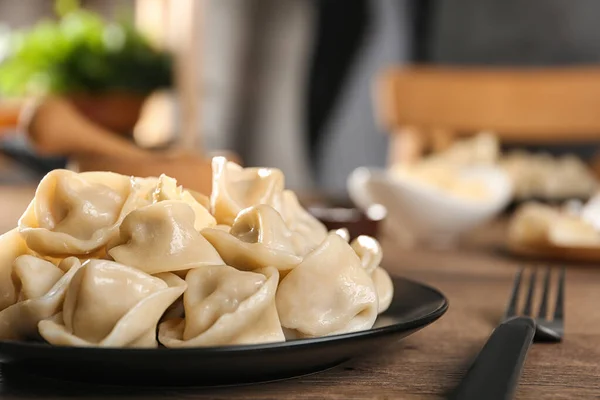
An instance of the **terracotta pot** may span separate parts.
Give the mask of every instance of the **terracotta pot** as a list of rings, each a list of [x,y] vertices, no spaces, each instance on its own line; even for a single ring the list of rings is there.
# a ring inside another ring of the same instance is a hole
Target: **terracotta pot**
[[[133,130],[139,118],[143,104],[147,96],[142,94],[126,92],[109,92],[96,94],[88,93],[73,93],[66,96],[78,110],[89,119],[99,125],[107,129],[129,137],[133,136]]]

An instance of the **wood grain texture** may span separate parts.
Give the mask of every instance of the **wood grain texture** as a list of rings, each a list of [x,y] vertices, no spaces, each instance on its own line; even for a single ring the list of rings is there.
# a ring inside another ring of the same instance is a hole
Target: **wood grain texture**
[[[391,272],[433,285],[443,291],[451,301],[449,311],[437,322],[385,351],[356,359],[329,371],[292,380],[252,386],[211,389],[147,389],[94,386],[62,382],[21,374],[12,374],[5,367],[0,372],[0,399],[63,399],[72,398],[95,399],[314,399],[442,399],[457,385],[471,361],[501,318],[510,290],[517,263],[499,251],[505,227],[503,223],[495,223],[476,232],[459,249],[442,252],[419,250],[401,250],[393,243],[384,240],[383,245],[386,252],[385,265]],[[600,268],[570,268],[567,273],[566,302],[566,334],[564,342],[559,344],[534,344],[529,354],[516,398],[525,400],[552,399],[591,399],[600,397],[600,316],[596,309],[600,299]],[[8,223],[16,220],[29,199],[31,192],[0,189],[3,209],[0,229],[12,228]]]
[[[597,111],[600,100],[600,67],[537,69],[422,67],[408,67],[389,70],[382,74],[376,82],[375,92],[376,108],[380,122],[390,132],[396,132],[399,126],[410,126],[416,128],[425,136],[438,128],[458,133],[472,133],[484,130],[491,130],[497,133],[503,141],[526,143],[540,143],[581,140],[592,141],[600,138],[600,115]]]

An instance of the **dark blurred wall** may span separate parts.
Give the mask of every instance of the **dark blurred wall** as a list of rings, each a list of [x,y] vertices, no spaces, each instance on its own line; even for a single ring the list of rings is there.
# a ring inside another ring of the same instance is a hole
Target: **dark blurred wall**
[[[427,43],[423,56],[427,61],[439,63],[456,64],[513,65],[558,65],[595,63],[600,61],[600,0],[424,0],[430,4],[426,15],[420,18],[429,18],[427,31],[421,36]]]

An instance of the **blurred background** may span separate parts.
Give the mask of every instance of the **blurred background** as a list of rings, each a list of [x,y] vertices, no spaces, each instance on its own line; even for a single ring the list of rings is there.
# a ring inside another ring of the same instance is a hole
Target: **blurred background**
[[[226,152],[247,166],[262,165],[283,169],[289,188],[345,196],[347,176],[359,166],[387,168],[445,150],[464,137],[486,131],[496,152],[506,152],[504,162],[518,171],[536,171],[522,186],[523,196],[589,197],[595,189],[594,161],[600,130],[600,82],[595,66],[600,60],[600,2],[593,0],[301,0],[142,0],[0,1],[0,184],[32,183],[53,168],[104,169],[150,176],[159,168],[188,184],[205,190],[210,184],[204,168],[211,153]],[[573,172],[561,181],[543,176],[567,163]],[[585,182],[579,188],[567,188],[572,181]],[[144,162],[127,162],[139,155]],[[464,151],[477,152],[476,143]],[[560,109],[571,115],[563,121]]]

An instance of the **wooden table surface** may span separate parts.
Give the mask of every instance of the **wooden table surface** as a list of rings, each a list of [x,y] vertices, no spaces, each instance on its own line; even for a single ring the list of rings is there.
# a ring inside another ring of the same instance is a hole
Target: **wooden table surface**
[[[478,231],[459,249],[441,252],[417,250],[400,250],[384,242],[385,266],[394,273],[424,282],[440,289],[450,300],[450,310],[437,322],[381,353],[353,360],[335,369],[307,377],[274,383],[235,388],[143,390],[130,388],[109,388],[80,385],[24,376],[9,377],[0,375],[0,399],[53,399],[82,398],[157,399],[424,399],[444,398],[458,383],[472,359],[500,319],[509,294],[517,264],[499,252],[503,230],[502,223],[495,223]],[[566,294],[566,338],[561,344],[535,344],[530,351],[516,397],[520,399],[585,399],[600,398],[600,313],[596,310],[600,303],[600,267],[582,266],[568,268]],[[0,188],[0,233],[13,227],[32,194],[32,188]]]

